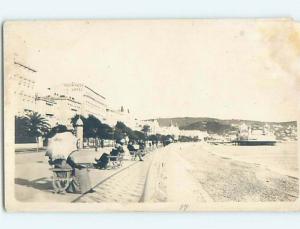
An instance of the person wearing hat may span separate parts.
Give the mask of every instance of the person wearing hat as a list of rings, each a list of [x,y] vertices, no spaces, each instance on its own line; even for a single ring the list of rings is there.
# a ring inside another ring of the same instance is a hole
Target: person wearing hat
[[[125,144],[125,139],[120,139],[122,140],[118,140],[115,145],[115,146],[112,150],[110,154],[112,156],[117,156],[123,153],[124,153],[123,145]]]
[[[95,167],[98,168],[102,169],[106,169],[109,161],[108,156],[118,156],[123,153],[124,153],[124,148],[123,150],[122,144],[125,142],[121,140],[118,140],[115,145],[115,146],[110,153],[111,154],[103,153],[99,159],[95,159],[96,162]],[[116,158],[112,158],[109,160],[113,161],[116,161]]]
[[[87,169],[79,163],[76,163],[74,158],[72,154],[77,151],[76,146],[77,138],[69,131],[65,131],[67,132],[58,133],[53,137],[49,139],[49,140],[45,156],[47,156],[49,159],[48,163],[55,169],[71,169],[73,178],[69,185],[65,191],[69,193],[81,193],[81,194],[89,192],[96,192],[92,188],[89,175]],[[66,174],[65,170],[57,173],[58,178],[65,178]]]
[[[134,161],[138,155],[140,161],[143,161],[142,152],[139,148],[139,145],[134,144],[134,142],[132,141],[130,141],[127,146],[128,150],[134,155]]]

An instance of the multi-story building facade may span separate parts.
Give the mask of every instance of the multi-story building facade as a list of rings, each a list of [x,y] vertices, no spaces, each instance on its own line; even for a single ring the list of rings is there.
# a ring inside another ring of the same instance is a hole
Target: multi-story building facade
[[[113,127],[113,125],[114,127],[119,120],[120,122],[120,116],[119,112],[116,111],[112,109],[107,108],[106,113],[106,115],[104,119],[104,123],[105,123]]]
[[[59,124],[67,126],[68,128],[72,128],[71,119],[77,114],[81,114],[81,103],[77,101],[73,98],[67,97],[55,97],[54,99],[56,103],[55,110],[55,115],[57,122],[57,124]]]
[[[72,128],[71,121],[72,117],[73,117],[77,114],[81,114],[81,103],[80,103],[73,98],[64,96],[65,95],[57,96],[52,96],[48,95],[43,97],[41,96],[36,96],[36,111],[39,113],[48,120],[49,123],[52,127],[58,125],[64,125],[68,127],[68,128]]]
[[[51,97],[49,96],[43,96],[45,97],[40,96],[36,96],[35,102],[36,106],[36,111],[48,120],[48,121],[51,126],[54,126],[59,123],[58,122],[56,115],[57,108],[56,104],[57,105],[56,101]]]
[[[115,126],[118,121],[121,122],[122,122],[127,126],[134,130],[141,130],[142,128],[142,127],[140,123],[129,111],[129,109],[124,109],[122,105],[121,109],[107,109],[106,114],[106,118],[105,116],[104,122],[110,125],[111,126]]]
[[[71,111],[73,111],[86,117],[89,115],[93,115],[100,120],[104,120],[106,116],[107,105],[106,102],[106,98],[98,93],[92,89],[83,84],[77,83],[65,83],[52,88],[51,89],[51,94],[54,98],[62,101],[64,100],[66,104],[70,107]]]
[[[35,79],[37,72],[37,70],[33,69],[33,68],[26,65],[25,64],[14,61],[13,66],[14,66],[13,71],[9,76],[9,79],[12,84],[13,95],[15,107],[15,113],[18,117],[19,116],[23,115],[29,112],[31,112],[35,110],[35,83],[36,85]]]
[[[158,121],[154,119],[152,120],[144,120],[139,122],[140,131],[144,126],[149,126],[149,132],[148,134],[150,135],[161,134],[163,128],[160,127]]]

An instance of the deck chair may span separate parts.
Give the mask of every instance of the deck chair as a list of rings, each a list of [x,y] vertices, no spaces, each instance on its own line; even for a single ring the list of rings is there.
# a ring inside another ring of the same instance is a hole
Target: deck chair
[[[115,156],[109,155],[108,158],[108,166],[107,166],[109,170],[110,168],[113,169],[119,167],[120,167],[124,164],[123,163],[124,154],[120,153],[122,154],[119,154]]]
[[[66,169],[68,168],[61,169],[63,168],[52,168],[50,169],[53,173],[52,180],[52,184],[54,191],[54,193],[65,193],[70,184],[73,179],[73,175],[72,174],[73,170],[72,168]]]

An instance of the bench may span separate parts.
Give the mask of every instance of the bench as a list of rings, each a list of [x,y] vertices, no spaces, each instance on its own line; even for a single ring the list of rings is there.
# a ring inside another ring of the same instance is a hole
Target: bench
[[[107,168],[110,169],[110,168],[113,169],[119,167],[121,167],[123,163],[123,161],[124,155],[122,154],[117,155],[119,156],[113,156],[109,155],[108,157],[108,161]]]
[[[139,152],[135,150],[133,151],[129,151],[129,152],[131,156],[131,160],[135,160],[137,156],[137,152]]]
[[[68,169],[64,168],[65,169],[59,168],[50,168],[50,169],[53,173],[52,180],[52,184],[54,191],[54,193],[65,193],[66,189],[68,188],[70,184],[73,179],[73,175],[72,174],[73,170],[72,168]]]
[[[135,160],[138,156],[139,154],[143,157],[146,155],[147,151],[145,150],[136,150],[134,151],[129,151],[131,156],[131,160]]]

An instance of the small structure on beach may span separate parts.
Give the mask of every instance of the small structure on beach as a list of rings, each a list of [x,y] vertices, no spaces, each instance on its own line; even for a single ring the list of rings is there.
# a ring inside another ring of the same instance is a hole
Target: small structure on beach
[[[237,140],[233,142],[239,145],[275,145],[276,143],[276,139],[275,135],[271,132],[270,127],[271,126],[265,125],[263,129],[252,129],[251,126],[247,126],[244,122],[240,127],[237,136]]]

